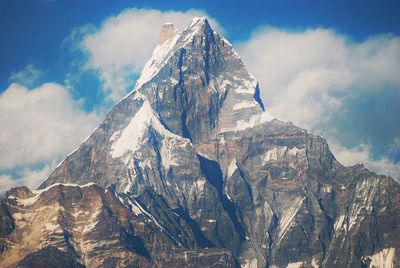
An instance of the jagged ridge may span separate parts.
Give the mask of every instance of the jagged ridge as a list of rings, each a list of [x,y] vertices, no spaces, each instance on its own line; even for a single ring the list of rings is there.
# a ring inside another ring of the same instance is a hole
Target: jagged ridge
[[[249,73],[229,42],[212,30],[206,18],[197,18],[180,34],[169,25],[165,27],[160,41],[133,91],[117,104],[91,136],[56,168],[40,188],[51,187],[36,193],[23,188],[12,190],[2,202],[1,221],[5,223],[1,230],[3,250],[2,263],[14,264],[21,260],[13,256],[22,249],[24,257],[50,245],[55,249],[47,249],[52,254],[65,254],[88,267],[124,265],[225,266],[269,267],[276,266],[341,267],[391,263],[398,266],[400,233],[399,221],[400,209],[399,185],[390,178],[376,175],[361,166],[345,167],[336,161],[324,139],[298,127],[272,118],[265,111],[259,96],[258,82]],[[106,247],[88,249],[78,246],[91,240],[67,225],[75,226],[76,218],[65,217],[79,203],[81,213],[86,214],[95,200],[102,204],[91,225],[96,231],[90,239],[102,243],[112,236],[115,243]],[[55,233],[47,232],[47,227],[37,227],[39,221],[55,224],[53,220],[40,216],[41,208],[54,205],[60,207],[56,222],[61,226]],[[22,233],[27,236],[40,229],[45,230],[44,241],[23,247]],[[88,186],[50,186],[56,183],[74,183],[82,185],[92,182],[97,184]],[[115,231],[104,232],[110,226],[115,226]],[[31,212],[26,216],[26,202]]]

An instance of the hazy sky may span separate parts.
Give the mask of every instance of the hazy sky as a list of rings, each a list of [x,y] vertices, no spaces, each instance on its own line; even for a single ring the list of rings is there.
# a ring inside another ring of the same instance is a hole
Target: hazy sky
[[[0,108],[0,192],[14,185],[25,184],[34,187],[93,130],[114,103],[131,90],[145,62],[149,58],[157,40],[161,24],[172,21],[179,29],[185,28],[193,16],[207,16],[215,29],[230,40],[248,68],[260,82],[262,95],[267,110],[274,116],[294,123],[324,136],[338,159],[348,165],[362,162],[376,172],[390,174],[397,180],[400,170],[400,1],[168,1],[70,1],[44,0],[40,1],[2,0],[0,4]]]

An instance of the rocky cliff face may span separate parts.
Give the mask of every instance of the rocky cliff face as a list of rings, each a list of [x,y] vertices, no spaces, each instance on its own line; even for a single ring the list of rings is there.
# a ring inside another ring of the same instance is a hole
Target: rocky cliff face
[[[398,267],[400,262],[400,187],[393,179],[370,172],[361,165],[346,168],[336,161],[324,139],[294,125],[271,118],[267,113],[259,96],[258,82],[247,71],[243,63],[227,40],[212,30],[206,19],[197,17],[185,30],[179,32],[171,25],[164,26],[159,42],[133,91],[116,105],[96,130],[71,154],[58,166],[35,192],[23,187],[10,190],[0,204],[0,246],[2,266],[32,267],[50,263],[55,266],[63,264],[72,267],[113,267],[117,266],[162,267],[166,266],[185,267]]]

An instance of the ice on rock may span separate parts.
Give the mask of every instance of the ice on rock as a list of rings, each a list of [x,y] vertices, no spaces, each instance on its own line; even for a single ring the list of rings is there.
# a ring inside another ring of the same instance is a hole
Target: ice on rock
[[[233,106],[233,110],[238,110],[251,107],[254,107],[258,105],[255,101],[243,101],[238,103]]]
[[[345,222],[345,215],[340,215],[337,219],[334,224],[334,228],[335,232],[341,231],[340,230],[343,226]]]
[[[284,237],[294,222],[295,217],[297,213],[300,209],[303,204],[304,198],[302,197],[297,197],[293,200],[288,201],[289,206],[285,209],[280,217],[279,226],[279,231],[278,236],[280,241],[283,237]]]
[[[370,256],[366,256],[361,259],[365,262],[370,261],[369,267],[395,268],[394,262],[396,249],[394,248],[386,248]]]
[[[145,133],[149,126],[154,115],[151,107],[149,101],[144,101],[143,105],[131,120],[127,126],[121,132],[117,131],[111,136],[110,141],[112,144],[111,150],[112,148],[111,156],[114,158],[122,157],[128,152],[134,152],[140,148],[140,144],[141,139]]]
[[[297,157],[304,158],[306,154],[306,149],[304,148],[296,148],[298,147],[289,148],[285,146],[276,146],[266,152],[263,162],[263,166],[264,165],[269,162],[275,162],[281,160],[286,158],[284,157]]]
[[[306,262],[298,262],[294,263],[289,263],[287,266],[287,268],[299,268],[304,267],[305,263]]]
[[[227,175],[228,178],[232,177],[232,176],[236,170],[237,168],[236,159],[233,159],[230,163],[228,168]]]
[[[184,148],[190,144],[190,140],[177,135],[166,129],[164,125],[161,122],[157,114],[153,110],[149,101],[145,96],[139,93],[137,97],[143,100],[143,103],[141,107],[131,119],[127,126],[122,130],[115,131],[110,138],[111,145],[111,158],[118,158],[126,156],[123,160],[126,165],[130,161],[130,154],[138,152],[143,143],[143,139],[146,139],[150,127],[151,127],[162,136],[161,158],[164,168],[167,169],[171,166],[177,166],[178,164],[175,156],[179,156],[179,152],[180,148]],[[131,182],[127,182],[126,191],[129,191],[132,184]],[[141,164],[146,164],[146,161],[142,161]]]

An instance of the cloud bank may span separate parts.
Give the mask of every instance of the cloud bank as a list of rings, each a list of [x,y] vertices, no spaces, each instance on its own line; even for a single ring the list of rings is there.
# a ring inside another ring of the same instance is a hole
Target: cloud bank
[[[400,117],[400,74],[400,37],[391,35],[380,35],[358,42],[328,29],[311,29],[300,31],[290,31],[268,27],[257,30],[250,39],[237,47],[248,68],[260,81],[261,93],[267,108],[275,117],[292,122],[326,137],[339,161],[349,165],[362,162],[372,169],[399,178],[400,165],[390,158],[388,149],[393,140],[399,139],[400,126],[396,123]]]
[[[0,158],[0,189],[6,189],[2,186],[23,184],[34,185],[36,181],[44,179],[44,175],[50,173],[50,167],[63,158],[77,146],[94,128],[99,122],[100,117],[94,112],[86,112],[82,110],[80,101],[73,100],[66,89],[61,85],[53,83],[47,83],[36,88],[30,89],[18,84],[11,84],[0,96],[0,124],[2,128],[0,135],[0,155],[4,156]],[[6,172],[13,169],[14,176]],[[41,166],[40,171],[35,167]]]

